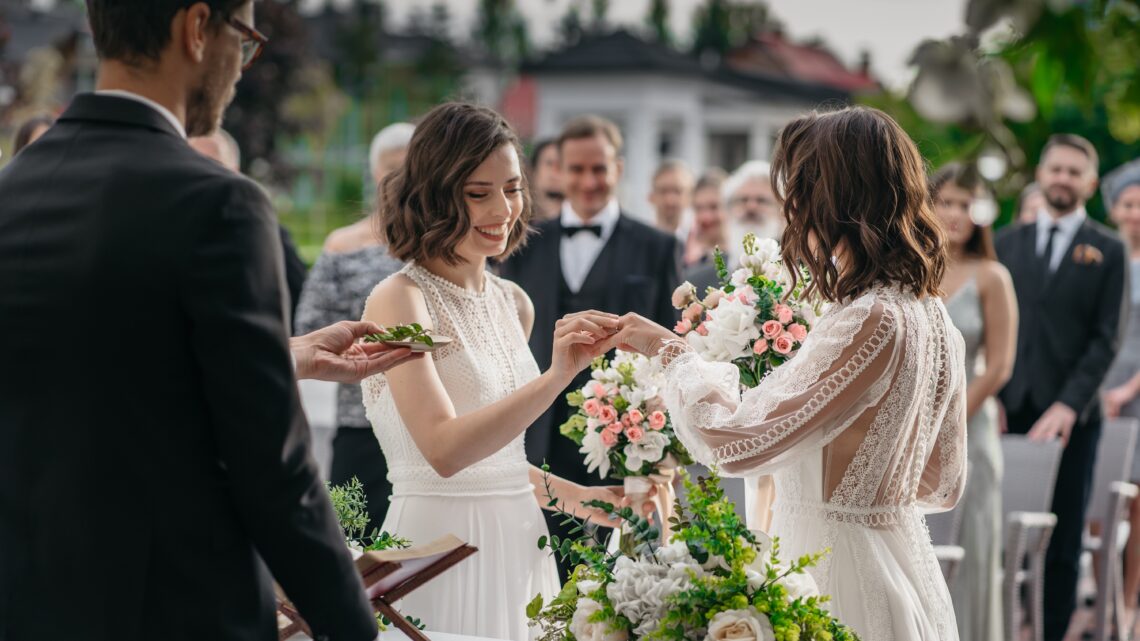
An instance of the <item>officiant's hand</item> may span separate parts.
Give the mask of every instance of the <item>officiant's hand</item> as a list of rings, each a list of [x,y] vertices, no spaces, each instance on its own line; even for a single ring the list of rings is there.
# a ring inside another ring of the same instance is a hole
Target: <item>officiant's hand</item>
[[[553,349],[550,371],[569,384],[578,373],[586,367],[597,357],[611,350],[616,346],[615,337],[619,328],[619,319],[617,315],[591,310],[567,315],[556,322]]]
[[[1063,446],[1067,445],[1072,430],[1077,420],[1077,413],[1071,408],[1060,402],[1055,402],[1037,421],[1027,434],[1029,440],[1036,442],[1046,442],[1058,437],[1061,441]]]
[[[656,356],[666,341],[679,338],[676,334],[664,327],[635,313],[630,313],[620,317],[621,327],[616,339],[619,349],[636,352],[651,357]]]
[[[312,379],[343,383],[357,383],[368,377],[388,370],[406,361],[423,357],[423,353],[415,353],[407,348],[393,348],[381,343],[361,343],[357,341],[368,334],[382,332],[381,328],[375,323],[363,321],[356,322],[342,321],[335,324],[302,336],[290,339],[290,349],[295,360],[295,374],[298,379]]]
[[[583,502],[594,500],[612,504],[617,508],[629,506],[629,501],[624,495],[623,486],[579,486],[565,502],[564,509],[574,514],[577,518],[585,520],[602,527],[614,528],[620,526],[620,521],[610,519],[608,514],[600,509],[584,507]]]

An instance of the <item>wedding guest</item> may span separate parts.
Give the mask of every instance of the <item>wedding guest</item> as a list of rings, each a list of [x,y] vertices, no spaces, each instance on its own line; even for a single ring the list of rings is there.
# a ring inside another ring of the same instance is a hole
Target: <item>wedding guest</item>
[[[398,122],[389,125],[379,131],[371,141],[369,151],[369,166],[374,185],[379,185],[386,175],[402,166],[407,153],[407,149],[415,128],[411,123]]]
[[[997,260],[989,225],[978,225],[970,218],[974,201],[988,195],[983,181],[963,166],[953,162],[933,173],[929,184],[935,211],[944,226],[949,251],[947,268],[940,285],[951,320],[965,340],[967,388],[966,401],[968,482],[958,508],[961,521],[958,543],[966,552],[959,572],[950,587],[960,636],[964,639],[1000,639],[1002,635],[1002,603],[1000,585],[1002,538],[1002,514],[1001,501],[1002,455],[994,397],[1012,374],[1017,328],[1017,303],[1009,273]]]
[[[1140,418],[1140,161],[1133,161],[1105,177],[1102,193],[1104,202],[1109,209],[1111,219],[1121,234],[1129,253],[1129,297],[1130,311],[1122,347],[1106,379],[1102,400],[1106,417],[1113,418],[1122,416]],[[1132,621],[1140,596],[1140,503],[1134,501],[1130,510],[1130,532],[1125,555],[1125,569],[1123,585],[1124,604],[1128,611],[1125,621]],[[1137,448],[1131,475],[1134,482],[1140,481],[1140,447]]]
[[[240,148],[236,140],[223,129],[219,128],[214,133],[204,136],[191,137],[188,141],[191,147],[235,173],[241,174],[241,157]],[[284,256],[286,283],[290,299],[289,307],[291,319],[295,319],[297,306],[306,276],[306,267],[288,230],[278,222],[277,226]],[[309,331],[317,328],[312,326]]]
[[[676,237],[643,224],[624,213],[617,199],[617,188],[623,169],[621,133],[615,124],[598,116],[580,116],[565,124],[557,142],[566,197],[559,218],[539,222],[529,243],[502,263],[500,275],[519,284],[535,304],[534,327],[528,343],[541,369],[549,367],[555,321],[569,313],[590,309],[620,314],[633,311],[671,326],[677,320],[669,298],[680,282],[679,249]],[[578,446],[557,431],[569,416],[569,406],[560,400],[541,416],[527,434],[527,456],[533,464],[549,463],[553,473],[580,484],[597,485],[603,480],[588,473]],[[569,531],[555,518],[548,518],[551,532],[565,537]],[[590,376],[583,371],[565,390],[579,389]],[[563,578],[568,567],[560,567]]]
[[[691,170],[683,161],[676,159],[668,159],[661,163],[654,172],[649,200],[654,209],[656,229],[675,235],[682,244],[687,240],[692,221],[686,218],[691,203],[694,179]]]
[[[353,224],[330,232],[301,293],[296,318],[296,332],[303,333],[339,320],[362,318],[367,297],[375,285],[403,267],[403,262],[393,257],[375,232],[376,215],[372,214]],[[368,502],[369,530],[383,524],[392,488],[387,478],[388,467],[364,410],[358,384],[341,384],[336,391],[336,430],[332,445],[332,458],[329,481],[334,484],[343,484],[355,477],[361,482]],[[370,165],[372,175],[383,177],[402,166],[414,127],[405,123],[397,123],[387,127],[376,135],[371,146]]]
[[[564,194],[562,189],[559,162],[559,152],[556,140],[545,139],[536,143],[529,162],[530,185],[536,220],[547,220],[557,217],[561,210]]]
[[[688,271],[711,260],[714,249],[718,247],[724,248],[726,244],[725,211],[721,195],[721,188],[727,175],[722,169],[714,167],[707,170],[697,181],[693,191],[692,206],[694,215],[692,228],[686,244],[684,258],[684,266]]]
[[[1039,213],[1045,206],[1045,199],[1040,187],[1037,182],[1032,182],[1023,188],[1019,196],[1016,209],[1016,222],[1021,223],[1030,223],[1035,222]]]
[[[1019,305],[1018,342],[1013,374],[998,396],[1006,409],[1008,430],[1039,441],[1059,439],[1064,447],[1051,507],[1058,520],[1046,557],[1044,630],[1046,640],[1060,641],[1066,632],[1074,606],[1087,504],[1103,417],[1098,392],[1118,349],[1126,272],[1126,250],[1116,233],[1088,218],[1085,206],[1097,183],[1098,154],[1090,142],[1073,134],[1056,134],[1046,142],[1036,174],[1046,204],[1034,223],[1022,224],[1002,232],[995,241],[998,257],[1011,273]]]
[[[742,249],[745,236],[750,233],[760,238],[781,239],[784,226],[770,182],[770,166],[768,162],[752,160],[744,163],[724,181],[722,188],[722,201],[727,204],[728,212],[725,231],[726,243],[722,248],[730,265],[734,267]],[[718,284],[715,265],[710,262],[689,270],[685,277],[703,295],[707,288]]]
[[[260,187],[190,149],[185,137],[206,135],[218,126],[241,74],[268,40],[254,28],[253,0],[86,0],[88,23],[100,64],[95,92],[77,95],[54,126],[0,171],[0,511],[0,638],[141,641],[156,639],[277,639],[273,580],[286,592],[318,639],[373,641],[378,625],[312,456],[295,378],[314,375],[344,382],[372,375],[408,358],[410,352],[357,344],[356,339],[376,325],[346,322],[288,341],[282,261],[271,204]],[[80,598],[68,598],[60,586],[71,577],[90,583]]]
[[[20,125],[14,138],[13,151],[13,156],[18,153],[25,147],[38,139],[51,127],[54,122],[54,118],[47,116],[36,116],[27,120]]]

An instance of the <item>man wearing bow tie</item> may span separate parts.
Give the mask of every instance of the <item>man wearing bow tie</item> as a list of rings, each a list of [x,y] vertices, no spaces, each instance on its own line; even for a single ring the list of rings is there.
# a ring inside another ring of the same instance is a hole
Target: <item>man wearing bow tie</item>
[[[501,265],[501,275],[518,283],[530,295],[535,307],[535,321],[529,344],[541,369],[550,365],[554,323],[567,313],[593,309],[620,314],[635,312],[670,327],[677,318],[669,298],[680,282],[680,249],[675,237],[638,222],[622,213],[615,194],[622,171],[622,136],[615,124],[599,116],[582,116],[567,123],[557,141],[565,198],[559,218],[538,223],[529,244]],[[570,416],[566,403],[558,402],[526,432],[527,455],[534,464],[550,463],[552,472],[576,482],[595,485],[602,482],[596,475],[588,475],[577,445],[559,434],[558,427]],[[587,370],[567,390],[580,388],[590,376]],[[566,535],[555,519],[548,519],[553,534]]]
[[[1052,136],[1043,150],[1036,177],[1047,203],[1035,222],[1019,225],[1000,234],[995,245],[1000,260],[1010,271],[1018,299],[1020,316],[1015,370],[999,396],[1006,410],[1009,431],[1040,440],[1060,439],[1065,444],[1054,492],[1052,510],[1058,517],[1046,559],[1044,631],[1046,641],[1064,638],[1075,603],[1082,535],[1102,422],[1098,391],[1118,348],[1126,277],[1126,251],[1120,239],[1106,227],[1089,220],[1084,206],[1096,187],[1098,158],[1093,144],[1079,136],[1064,134]]]

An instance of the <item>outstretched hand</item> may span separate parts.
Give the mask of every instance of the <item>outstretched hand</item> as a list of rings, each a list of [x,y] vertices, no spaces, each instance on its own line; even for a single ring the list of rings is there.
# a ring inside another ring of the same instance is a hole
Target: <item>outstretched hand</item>
[[[568,382],[596,358],[617,347],[616,337],[619,327],[619,316],[612,314],[590,310],[568,315],[557,321],[555,328],[551,370]]]
[[[382,328],[377,324],[366,321],[342,321],[335,324],[290,340],[290,348],[295,360],[295,370],[297,379],[312,379],[343,383],[357,383],[365,378],[388,370],[406,361],[423,357],[423,353],[417,353],[407,348],[394,348],[381,343],[362,343],[357,341],[368,334],[381,332]]]
[[[635,313],[629,313],[620,318],[620,330],[616,337],[616,347],[626,351],[636,352],[651,357],[656,356],[664,345],[666,341],[677,338],[676,334],[664,327]]]

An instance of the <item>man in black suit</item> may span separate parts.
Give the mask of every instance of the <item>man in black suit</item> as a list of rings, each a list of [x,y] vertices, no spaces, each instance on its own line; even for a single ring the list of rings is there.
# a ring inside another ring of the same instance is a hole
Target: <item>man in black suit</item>
[[[554,323],[568,313],[593,309],[619,314],[635,312],[669,326],[677,319],[669,298],[680,282],[679,247],[675,237],[633,220],[620,211],[615,192],[622,173],[622,138],[616,124],[596,116],[584,116],[568,122],[557,140],[565,200],[559,217],[537,223],[536,233],[522,251],[516,253],[501,266],[501,275],[521,285],[535,305],[535,321],[529,344],[541,369],[550,366]],[[569,407],[562,401],[547,411],[525,435],[529,460],[536,464],[549,463],[553,473],[578,483],[596,485],[604,481],[588,473],[576,444],[559,434],[558,428],[569,416]],[[548,523],[555,534],[566,534],[557,517],[548,517]],[[589,377],[587,369],[568,390],[580,388]]]
[[[1126,250],[1114,232],[1088,219],[1084,206],[1096,187],[1098,162],[1095,149],[1085,138],[1065,134],[1053,136],[1045,146],[1036,175],[1047,204],[1035,222],[1010,229],[999,236],[995,245],[1000,261],[1010,270],[1019,303],[1020,320],[1015,371],[999,396],[1006,410],[1009,431],[1038,440],[1060,439],[1065,445],[1052,502],[1059,522],[1048,549],[1045,585],[1045,639],[1062,640],[1074,609],[1082,535],[1102,420],[1098,391],[1118,348],[1126,278]]]
[[[87,0],[93,38],[102,62],[97,93],[78,96],[52,129],[0,173],[0,469],[0,640],[277,639],[273,591],[268,568],[321,639],[372,640],[378,629],[311,454],[293,374],[348,382],[382,370],[407,356],[406,350],[383,352],[352,344],[371,323],[344,323],[288,342],[285,321],[281,248],[272,212],[261,188],[193,151],[184,139],[216,128],[244,63],[253,62],[260,35],[253,32],[253,0]]]

